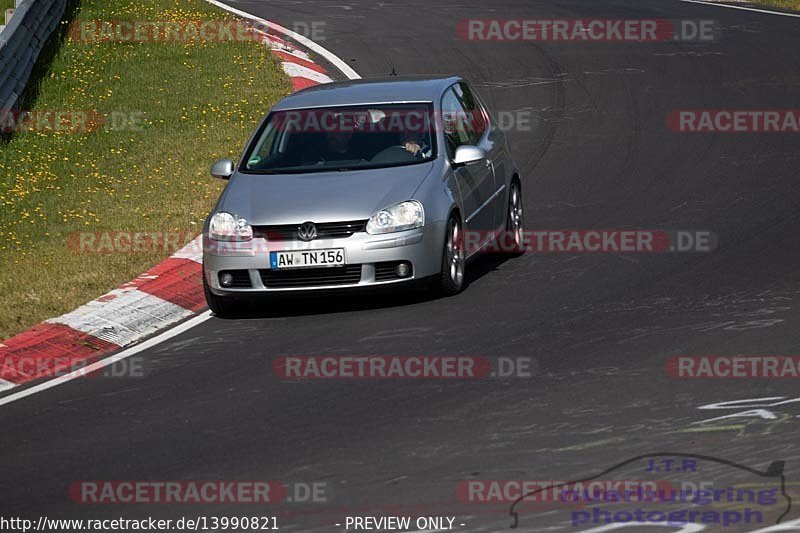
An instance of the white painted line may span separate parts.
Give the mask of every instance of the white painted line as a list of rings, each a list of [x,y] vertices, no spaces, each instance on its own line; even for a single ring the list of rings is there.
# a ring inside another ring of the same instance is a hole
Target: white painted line
[[[0,392],[3,391],[8,390],[16,386],[14,383],[9,382],[2,379],[0,379]]]
[[[750,533],[771,533],[781,531],[800,531],[800,518],[795,520],[775,525],[753,531]]]
[[[198,263],[202,263],[203,243],[203,238],[201,234],[171,256],[171,258],[178,259],[188,259]]]
[[[742,10],[757,12],[767,14],[783,16],[796,18],[800,18],[800,14],[789,13],[749,7],[712,2],[701,0],[679,0],[683,2],[699,4]]]
[[[107,294],[104,301],[92,301],[67,314],[46,321],[47,323],[64,324],[73,329],[121,346],[126,346],[156,333],[167,325],[177,322],[192,315],[192,311],[137,289],[116,289]]]
[[[205,0],[208,2],[227,11],[249,19],[257,21],[274,30],[284,34],[321,56],[334,65],[349,79],[361,79],[361,76],[356,72],[340,58],[325,48],[308,38],[287,28],[240,10],[231,7],[217,0]]]
[[[270,46],[271,50],[284,53],[305,61],[311,61],[310,57],[305,53],[295,49],[290,49],[280,43],[272,42],[271,41]]]
[[[332,79],[326,75],[299,64],[287,62],[284,62],[282,65],[285,72],[292,78],[298,77],[311,80],[321,84],[331,83]]]
[[[307,61],[311,61],[310,56],[305,52],[293,47],[282,39],[279,38],[274,35],[258,30],[255,31],[261,35],[262,35],[264,42],[269,45],[270,49],[277,51],[283,52]]]
[[[207,311],[161,334],[138,345],[131,347],[103,360],[98,361],[80,369],[8,396],[0,398],[0,406],[6,405],[43,391],[73,380],[130,357],[155,346],[197,326],[211,318],[211,312]]]

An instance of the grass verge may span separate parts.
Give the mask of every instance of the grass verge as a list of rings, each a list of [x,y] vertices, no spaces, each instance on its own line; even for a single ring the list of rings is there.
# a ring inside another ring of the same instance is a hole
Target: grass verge
[[[800,0],[752,0],[753,3],[760,4],[766,6],[773,7],[790,10],[800,11]]]
[[[6,9],[14,8],[14,0],[0,0],[0,24],[5,24],[5,13]]]
[[[29,89],[26,108],[45,118],[60,110],[104,118],[101,126],[90,132],[68,126],[82,123],[80,119],[52,122],[52,129],[33,125],[0,141],[0,295],[0,340],[44,320],[64,313],[137,276],[170,254],[170,250],[150,250],[138,253],[79,253],[67,244],[79,233],[99,231],[179,232],[198,233],[222,186],[207,175],[210,164],[217,158],[237,155],[260,118],[274,102],[292,90],[279,64],[263,44],[251,41],[201,42],[85,42],[65,37],[44,66],[38,65],[39,77]],[[200,0],[81,0],[72,11],[73,22],[104,20],[181,21],[230,20],[228,14]]]

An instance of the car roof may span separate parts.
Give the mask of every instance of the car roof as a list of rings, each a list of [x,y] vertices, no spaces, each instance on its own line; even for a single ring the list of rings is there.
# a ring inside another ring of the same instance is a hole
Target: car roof
[[[273,111],[282,111],[305,108],[368,104],[412,102],[435,102],[448,87],[463,79],[459,77],[424,78],[420,77],[390,77],[377,79],[357,80],[324,84],[308,88],[286,97],[273,107]]]

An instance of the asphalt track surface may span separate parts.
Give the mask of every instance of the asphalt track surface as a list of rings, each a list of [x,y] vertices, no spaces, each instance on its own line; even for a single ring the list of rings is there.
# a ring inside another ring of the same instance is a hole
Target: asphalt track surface
[[[455,497],[458,480],[563,480],[584,478],[638,455],[664,451],[703,454],[764,470],[775,460],[786,461],[787,491],[800,482],[800,403],[784,403],[759,413],[703,424],[696,422],[751,410],[750,404],[734,410],[700,410],[705,404],[767,397],[792,399],[800,395],[794,380],[676,380],[665,375],[665,360],[679,354],[796,354],[800,345],[800,239],[800,138],[795,134],[692,135],[669,132],[664,119],[671,110],[701,108],[782,109],[800,105],[799,19],[665,0],[533,0],[372,2],[367,0],[230,1],[230,5],[290,27],[297,21],[324,21],[324,45],[364,76],[460,74],[470,79],[497,111],[533,110],[534,130],[510,132],[510,141],[522,173],[528,228],[630,228],[711,230],[721,243],[712,254],[527,255],[509,260],[491,256],[470,266],[470,287],[460,296],[444,299],[399,294],[281,303],[238,320],[210,320],[145,352],[151,375],[137,380],[80,379],[0,408],[0,505],[3,515],[94,518],[159,516],[279,514],[281,530],[338,531],[347,514],[455,515],[457,530],[496,531],[509,528],[508,505],[464,505]],[[541,371],[535,378],[479,381],[330,381],[323,383],[281,383],[270,371],[271,356],[329,354],[441,354],[536,357]],[[262,479],[327,482],[334,497],[331,504],[265,506],[79,506],[67,498],[67,486],[78,480],[170,480],[174,479]],[[466,17],[715,19],[725,28],[721,40],[711,43],[470,43],[455,37],[455,22]],[[566,511],[529,509],[520,515],[522,530],[574,531]],[[733,475],[728,468],[710,466],[696,475],[701,481]],[[797,505],[785,520],[800,517]]]

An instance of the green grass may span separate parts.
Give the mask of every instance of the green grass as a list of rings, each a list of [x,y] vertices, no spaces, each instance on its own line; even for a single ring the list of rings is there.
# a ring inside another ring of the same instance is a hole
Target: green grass
[[[7,9],[14,8],[14,0],[0,0],[0,24],[5,24],[5,10]]]
[[[91,254],[73,252],[67,244],[70,235],[85,231],[200,231],[204,217],[215,202],[222,184],[209,178],[208,167],[216,158],[237,156],[258,121],[274,102],[291,91],[289,80],[263,44],[253,42],[193,43],[83,43],[65,39],[42,78],[35,101],[28,106],[35,110],[93,110],[105,116],[114,113],[139,113],[144,119],[143,130],[113,130],[105,127],[90,133],[24,132],[0,143],[0,290],[0,340],[44,320],[65,313],[146,271],[170,252]],[[77,7],[76,20],[214,20],[228,18],[226,13],[200,0],[82,0]]]
[[[762,4],[768,6],[780,8],[784,9],[795,10],[800,11],[800,0],[751,0],[755,3]]]

